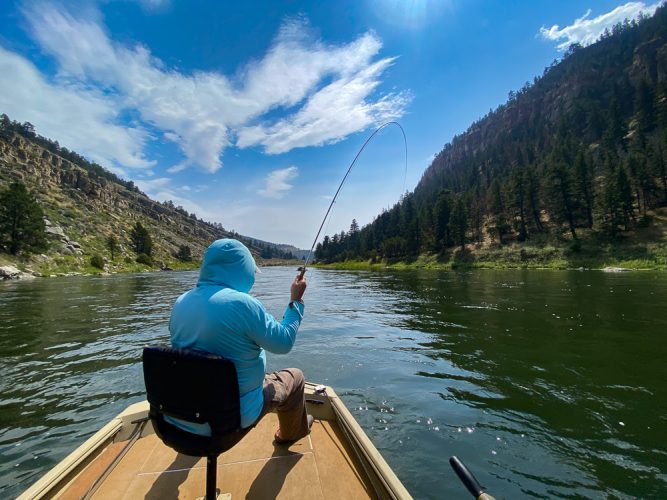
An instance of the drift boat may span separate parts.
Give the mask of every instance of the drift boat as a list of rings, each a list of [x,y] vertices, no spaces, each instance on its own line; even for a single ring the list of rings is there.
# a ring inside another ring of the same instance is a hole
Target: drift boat
[[[315,419],[310,435],[288,446],[273,444],[273,435],[278,425],[276,413],[269,413],[233,448],[219,456],[217,463],[217,485],[220,499],[262,498],[301,499],[410,499],[410,495],[332,388],[306,383],[306,398],[308,411]],[[149,403],[145,401],[130,406],[113,419],[21,495],[19,500],[46,498],[69,499],[202,498],[205,492],[206,459],[178,454],[157,437],[148,418]]]

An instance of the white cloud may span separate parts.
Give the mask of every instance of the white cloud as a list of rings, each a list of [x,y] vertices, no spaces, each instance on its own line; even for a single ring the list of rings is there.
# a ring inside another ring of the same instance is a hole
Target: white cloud
[[[268,174],[265,180],[266,184],[265,188],[258,190],[258,194],[268,198],[279,199],[283,198],[292,188],[294,186],[288,182],[291,181],[298,177],[298,168],[295,166],[291,166],[286,168],[274,170]]]
[[[352,75],[339,78],[312,95],[301,109],[292,115],[268,126],[264,125],[243,128],[239,132],[237,144],[240,148],[261,144],[269,154],[283,153],[297,147],[336,143],[351,134],[375,124],[379,124],[402,116],[410,99],[408,93],[388,94],[370,104],[367,99],[380,83],[379,76],[391,63],[393,59],[386,58],[359,71]]]
[[[588,45],[595,42],[606,29],[611,29],[614,25],[627,19],[632,19],[636,18],[641,14],[648,15],[652,15],[655,11],[664,1],[660,1],[653,4],[647,5],[642,2],[629,2],[615,8],[609,12],[600,15],[592,19],[589,19],[591,12],[590,8],[581,18],[576,19],[571,25],[560,28],[559,25],[554,25],[548,29],[544,27],[540,28],[540,33],[543,38],[554,41],[562,41],[556,46],[560,50],[564,50],[574,43],[578,43],[582,45]]]
[[[119,125],[119,107],[115,99],[95,90],[64,82],[54,83],[47,81],[32,63],[0,46],[0,110],[15,120],[31,122],[40,134],[59,141],[60,145],[78,152],[118,173],[122,173],[122,167],[143,168],[152,166],[154,162],[147,160],[142,152],[149,135],[142,128]]]
[[[408,93],[388,94],[377,93],[382,74],[392,62],[392,58],[376,59],[382,44],[375,34],[368,33],[347,44],[327,45],[314,37],[302,19],[286,21],[264,57],[246,64],[232,81],[218,72],[200,72],[185,74],[168,67],[144,46],[126,47],[113,41],[95,20],[75,17],[47,3],[37,3],[25,13],[34,37],[45,51],[57,60],[60,80],[72,85],[100,87],[123,108],[138,111],[142,120],[161,131],[166,139],[177,143],[186,158],[169,170],[174,173],[194,164],[212,173],[221,167],[221,155],[237,136],[239,148],[262,144],[268,153],[286,152],[293,148],[332,143],[389,117],[395,118],[403,114],[409,98]],[[263,123],[262,118],[267,112],[280,108],[287,109],[304,104],[289,117],[272,124]],[[324,81],[331,82],[321,89]]]
[[[136,180],[135,183],[142,191],[146,192],[153,191],[163,188],[167,186],[171,183],[171,179],[163,177],[149,180],[144,179]]]

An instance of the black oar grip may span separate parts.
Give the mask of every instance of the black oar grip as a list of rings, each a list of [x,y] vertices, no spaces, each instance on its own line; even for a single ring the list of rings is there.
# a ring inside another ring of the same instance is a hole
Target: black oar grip
[[[450,464],[459,478],[471,494],[477,499],[483,492],[482,487],[472,473],[457,456],[452,456],[449,460]]]

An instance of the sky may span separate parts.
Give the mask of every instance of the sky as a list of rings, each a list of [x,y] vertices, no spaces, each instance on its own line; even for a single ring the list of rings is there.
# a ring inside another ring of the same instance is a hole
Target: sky
[[[264,240],[310,248],[324,214],[352,159],[368,136],[386,121],[398,121],[406,132],[408,152],[407,171],[402,134],[397,127],[385,127],[364,151],[339,196],[326,233],[346,231],[354,217],[362,226],[414,188],[435,154],[477,119],[504,102],[510,90],[518,90],[564,52],[571,43],[592,44],[605,29],[626,18],[653,13],[660,2],[467,0],[279,1],[222,2],[211,0],[75,0],[63,1],[0,1],[0,111],[15,120],[32,122],[39,134],[54,140],[136,184],[153,199],[172,202],[208,221],[221,223],[227,229]]]

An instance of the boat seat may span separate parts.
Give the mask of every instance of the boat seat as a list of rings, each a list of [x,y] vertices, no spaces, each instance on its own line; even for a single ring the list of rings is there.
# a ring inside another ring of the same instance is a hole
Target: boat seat
[[[217,457],[237,444],[253,427],[241,428],[239,385],[235,366],[231,361],[219,356],[198,351],[177,349],[164,346],[144,347],[143,354],[143,371],[149,406],[149,416],[158,437],[168,446],[185,455],[207,458],[206,499],[211,500],[216,498],[216,479]],[[211,429],[211,437],[188,432],[167,421],[164,417],[170,417],[196,424],[208,423]]]

